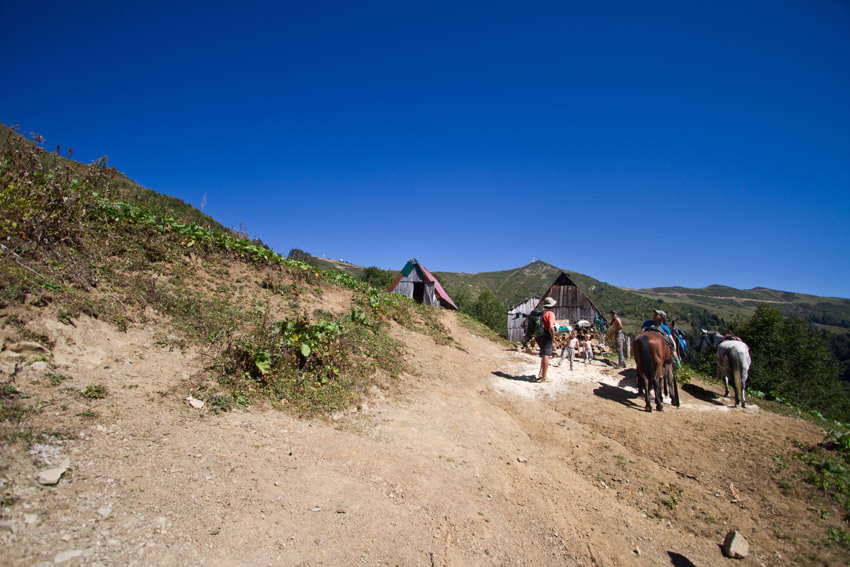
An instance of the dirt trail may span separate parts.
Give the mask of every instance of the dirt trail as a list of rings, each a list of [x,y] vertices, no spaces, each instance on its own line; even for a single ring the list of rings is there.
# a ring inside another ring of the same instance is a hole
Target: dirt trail
[[[514,565],[730,565],[718,548],[728,530],[739,529],[750,542],[750,555],[742,565],[794,565],[813,555],[826,564],[843,564],[848,558],[826,544],[826,529],[807,500],[792,496],[776,482],[778,463],[792,463],[793,442],[817,443],[822,431],[805,422],[752,408],[730,410],[711,385],[689,384],[682,393],[682,407],[646,414],[634,391],[633,369],[620,371],[603,362],[552,369],[552,383],[531,383],[539,360],[474,335],[446,312],[441,319],[461,348],[438,346],[431,337],[395,327],[392,333],[406,345],[407,370],[394,393],[379,392],[363,407],[323,421],[305,421],[255,407],[216,415],[192,407],[184,400],[208,359],[197,352],[175,350],[152,329],[130,328],[125,334],[96,320],[80,319],[72,327],[44,317],[27,325],[56,341],[48,360],[25,366],[15,377],[20,390],[41,401],[43,428],[66,432],[65,438],[42,437],[28,455],[19,443],[2,447],[3,517],[1,565],[414,565],[429,566]],[[36,483],[37,473],[66,459],[72,464],[56,487]],[[94,383],[108,385],[108,397],[91,401],[68,393]],[[837,521],[841,514],[826,500],[818,504]],[[55,386],[49,382],[57,373],[68,378]],[[86,409],[98,413],[95,419],[80,416]]]

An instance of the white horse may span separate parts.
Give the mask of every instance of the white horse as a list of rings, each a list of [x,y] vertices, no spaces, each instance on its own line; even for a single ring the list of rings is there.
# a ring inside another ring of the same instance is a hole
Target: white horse
[[[719,375],[723,376],[725,387],[725,397],[729,394],[729,380],[731,376],[735,393],[735,406],[746,407],[746,396],[745,392],[751,360],[748,346],[740,339],[728,339],[720,333],[707,331],[702,329],[702,337],[696,346],[696,351],[701,352],[708,347],[716,348],[716,356]]]

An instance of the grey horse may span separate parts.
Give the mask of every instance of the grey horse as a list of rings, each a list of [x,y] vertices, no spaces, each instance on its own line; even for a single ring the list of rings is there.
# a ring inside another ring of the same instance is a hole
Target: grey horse
[[[726,391],[725,396],[729,395],[729,380],[731,376],[735,395],[735,406],[746,407],[746,386],[751,359],[748,347],[741,339],[725,336],[719,333],[702,330],[702,337],[695,347],[699,353],[709,347],[715,348],[719,375],[723,376]]]

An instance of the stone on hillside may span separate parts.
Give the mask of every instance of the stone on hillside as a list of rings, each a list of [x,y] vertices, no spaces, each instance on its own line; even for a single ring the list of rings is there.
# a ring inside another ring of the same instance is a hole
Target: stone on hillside
[[[191,396],[190,396],[186,398],[186,399],[190,406],[196,409],[202,409],[206,403],[203,401],[195,398]]]
[[[31,341],[22,341],[6,345],[6,350],[18,353],[24,355],[31,355],[38,356],[43,355],[49,352],[47,348],[37,342]]]
[[[66,458],[60,465],[58,468],[48,469],[40,472],[37,478],[39,484],[50,486],[56,485],[59,481],[64,473],[70,468],[70,459]]]
[[[64,551],[57,554],[54,559],[54,564],[60,564],[65,563],[71,560],[79,557],[83,555],[83,550],[70,550],[68,551]]]
[[[0,531],[8,532],[13,534],[17,533],[17,526],[15,520],[5,520],[0,522]]]
[[[725,555],[731,558],[741,559],[747,557],[749,550],[748,542],[747,541],[742,534],[735,530],[731,530],[726,536],[722,548]]]

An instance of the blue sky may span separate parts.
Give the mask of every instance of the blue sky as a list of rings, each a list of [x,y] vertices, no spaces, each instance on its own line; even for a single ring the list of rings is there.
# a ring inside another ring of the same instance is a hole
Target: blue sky
[[[138,183],[201,207],[225,226],[242,228],[283,254],[294,248],[363,265],[398,270],[413,256],[433,271],[479,272],[512,269],[537,259],[623,287],[727,285],[745,289],[757,286],[850,299],[850,16],[848,1],[590,2],[155,2],[33,2],[0,4],[3,86],[0,90],[0,122],[43,135],[48,149],[73,147],[73,158],[89,163],[101,156]]]

